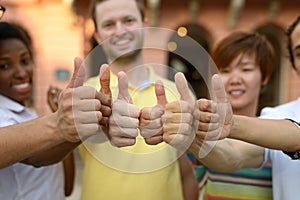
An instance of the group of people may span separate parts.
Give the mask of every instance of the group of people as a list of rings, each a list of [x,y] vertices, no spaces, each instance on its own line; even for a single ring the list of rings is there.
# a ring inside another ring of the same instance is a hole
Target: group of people
[[[274,108],[267,108],[262,111],[261,119],[255,118],[260,90],[267,83],[272,71],[274,57],[272,48],[268,41],[256,33],[235,32],[222,40],[212,53],[212,57],[219,69],[220,74],[211,77],[216,99],[195,99],[189,91],[187,81],[182,73],[177,73],[173,82],[156,75],[151,66],[144,63],[142,47],[145,35],[144,31],[134,31],[144,27],[147,21],[144,15],[143,0],[93,0],[92,5],[92,15],[95,27],[94,37],[102,46],[109,64],[101,66],[99,76],[90,78],[84,83],[85,74],[81,66],[82,62],[81,58],[75,58],[73,75],[67,87],[60,92],[57,102],[49,93],[50,98],[49,102],[54,112],[39,118],[26,107],[31,92],[34,60],[31,39],[24,29],[11,23],[0,22],[0,126],[0,199],[64,199],[63,171],[61,162],[78,146],[84,164],[81,199],[199,199],[198,184],[182,146],[189,145],[187,150],[192,153],[197,160],[197,165],[205,166],[205,185],[201,192],[202,199],[239,199],[297,199],[297,191],[300,181],[297,177],[300,163],[296,159],[298,154],[300,133],[299,125],[300,117],[297,111],[299,100]],[[295,70],[299,73],[300,67],[300,16],[288,31],[290,59]],[[72,166],[65,169],[65,175],[74,170]],[[266,118],[277,118],[272,120]]]

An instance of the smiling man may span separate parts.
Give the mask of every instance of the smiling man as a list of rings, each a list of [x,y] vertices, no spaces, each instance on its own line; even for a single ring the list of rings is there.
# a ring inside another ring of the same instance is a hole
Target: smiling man
[[[164,112],[163,103],[158,96],[162,95],[161,85],[155,82],[161,79],[166,89],[164,94],[171,102],[177,99],[175,83],[167,80],[155,74],[151,66],[145,65],[143,55],[143,48],[145,36],[144,27],[147,23],[144,17],[144,6],[142,0],[95,0],[92,5],[92,15],[96,31],[93,36],[102,46],[110,66],[110,90],[107,95],[112,95],[113,100],[112,109],[112,114],[109,120],[109,129],[107,134],[110,141],[100,144],[86,142],[81,147],[81,152],[84,163],[84,168],[81,200],[104,199],[122,199],[139,200],[154,199],[159,200],[172,199],[177,200],[198,198],[197,183],[185,154],[178,159],[177,151],[162,141],[162,127],[161,116]],[[100,89],[98,77],[93,77],[88,80],[86,84]],[[151,130],[144,126],[147,120],[157,123],[157,127]],[[152,115],[146,112],[152,108],[157,110],[156,114]],[[189,183],[189,188],[185,186]]]

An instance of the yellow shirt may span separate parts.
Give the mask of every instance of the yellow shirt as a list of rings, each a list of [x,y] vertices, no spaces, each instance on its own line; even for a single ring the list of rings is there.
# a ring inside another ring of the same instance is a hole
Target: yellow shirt
[[[147,145],[142,137],[138,136],[136,144],[132,146],[121,148],[114,147],[108,142],[96,144],[92,142],[86,141],[80,148],[84,164],[84,169],[82,181],[82,191],[81,200],[97,200],[101,199],[106,200],[166,200],[182,200],[183,197],[179,165],[177,159],[177,153],[175,149],[165,143],[154,145]],[[178,100],[178,94],[174,83],[170,81],[157,76],[153,72],[152,68],[147,68],[149,72],[149,84],[146,84],[139,88],[135,88],[129,84],[129,92],[132,97],[133,103],[140,108],[146,107],[151,107],[156,105],[155,84],[156,79],[164,82],[168,102]],[[110,85],[113,96],[113,100],[117,98],[118,92],[118,79],[116,75],[111,72],[111,80]],[[99,90],[100,86],[98,77],[94,77],[87,80],[86,84],[94,87]]]

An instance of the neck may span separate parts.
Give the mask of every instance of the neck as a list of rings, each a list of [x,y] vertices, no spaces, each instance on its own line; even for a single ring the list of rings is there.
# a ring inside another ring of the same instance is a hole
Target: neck
[[[256,115],[258,103],[255,101],[254,103],[250,105],[243,108],[239,108],[237,109],[233,108],[233,113],[236,115],[242,115],[251,117],[255,117],[258,115]]]
[[[149,79],[149,76],[147,71],[143,62],[143,59],[142,52],[141,52],[128,56],[121,57],[111,62],[110,60],[111,66],[111,70],[114,74],[118,74],[118,72],[123,71],[127,74],[128,79],[129,83],[136,87],[140,86],[142,84]]]

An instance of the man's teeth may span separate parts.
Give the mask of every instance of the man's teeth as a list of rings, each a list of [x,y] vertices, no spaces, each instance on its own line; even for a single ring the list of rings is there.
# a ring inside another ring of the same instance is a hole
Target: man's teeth
[[[117,41],[116,44],[117,45],[123,45],[129,42],[129,40],[119,40],[121,41]]]

